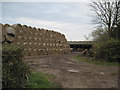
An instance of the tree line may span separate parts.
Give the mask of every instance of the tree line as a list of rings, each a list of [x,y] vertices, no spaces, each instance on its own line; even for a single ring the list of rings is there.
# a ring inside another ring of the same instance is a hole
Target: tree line
[[[94,2],[94,1],[89,4],[89,5],[91,8],[91,9],[94,13],[93,23],[98,26],[95,28],[97,29],[93,30],[93,32],[91,34],[92,37],[94,42],[93,49],[94,57],[97,58],[101,58],[108,61],[118,61],[120,58],[120,1],[118,0],[119,1],[115,0],[114,1],[106,0],[108,1],[99,0],[98,2]]]

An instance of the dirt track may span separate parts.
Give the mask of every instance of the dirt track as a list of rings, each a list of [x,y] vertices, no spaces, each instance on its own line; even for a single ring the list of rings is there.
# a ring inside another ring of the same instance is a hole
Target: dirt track
[[[56,77],[55,81],[61,84],[62,88],[118,88],[118,67],[116,66],[103,66],[91,64],[78,61],[72,57],[78,54],[72,53],[70,54],[57,55],[51,56],[47,55],[49,56],[30,57],[25,59],[25,61],[29,63],[30,67],[35,71],[40,72],[52,74]]]

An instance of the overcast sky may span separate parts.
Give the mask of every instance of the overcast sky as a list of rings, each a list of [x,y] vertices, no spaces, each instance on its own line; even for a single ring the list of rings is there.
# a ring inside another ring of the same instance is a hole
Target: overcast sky
[[[91,17],[90,17],[92,12],[91,11],[89,6],[87,5],[90,3],[86,2],[89,0],[85,0],[85,2],[48,2],[15,2],[12,0],[13,2],[2,2],[2,22],[3,24],[7,23],[10,24],[14,24],[18,23],[23,24],[34,27],[43,28],[60,32],[61,33],[65,34],[67,40],[71,41],[81,41],[85,40],[85,37],[83,36],[87,35],[87,36],[91,33],[93,29],[93,25],[91,21]],[[4,0],[7,1],[9,0]]]

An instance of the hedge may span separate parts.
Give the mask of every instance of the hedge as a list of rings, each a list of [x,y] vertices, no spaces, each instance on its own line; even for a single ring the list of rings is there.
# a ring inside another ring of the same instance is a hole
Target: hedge
[[[27,65],[23,62],[23,53],[24,55],[23,50],[21,47],[15,46],[3,46],[2,53],[2,87],[5,88],[22,88],[26,87],[27,79],[27,78],[29,74],[29,69]]]
[[[95,57],[97,58],[101,58],[107,61],[114,61],[119,62],[120,56],[120,41],[118,40],[110,40],[103,43],[100,43],[96,44],[95,52],[93,53],[95,53]]]

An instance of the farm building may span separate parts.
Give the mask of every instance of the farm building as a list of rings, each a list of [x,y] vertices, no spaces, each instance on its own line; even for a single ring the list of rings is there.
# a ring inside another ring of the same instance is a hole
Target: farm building
[[[88,49],[88,51],[91,47],[92,49],[92,41],[70,41],[68,42],[72,51],[79,52],[83,51],[84,49]]]

